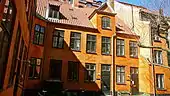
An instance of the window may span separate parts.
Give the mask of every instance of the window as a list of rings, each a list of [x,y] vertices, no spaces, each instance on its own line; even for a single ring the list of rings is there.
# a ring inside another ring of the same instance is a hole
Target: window
[[[23,59],[24,61],[22,65],[20,76],[21,76],[20,81],[23,81],[24,79],[25,74],[27,66],[27,55],[28,53],[26,45],[24,48],[24,53],[23,57],[24,55]]]
[[[125,67],[123,66],[117,66],[116,69],[116,76],[117,80],[116,78],[117,83],[122,84],[126,83],[125,82]]]
[[[0,34],[0,89],[4,88],[3,87],[5,76],[7,63],[9,52],[10,43],[10,39],[12,35],[8,34],[8,32],[0,26],[1,29]]]
[[[55,80],[61,80],[62,72],[62,60],[60,60],[50,59],[50,66],[49,75],[50,79]]]
[[[13,83],[15,75],[15,71],[17,64],[18,52],[20,40],[21,34],[21,30],[19,26],[18,29],[19,30],[17,30],[15,43],[13,51],[12,64],[11,66],[9,79],[8,84],[10,87]]]
[[[64,31],[62,30],[55,30],[53,34],[53,47],[56,48],[63,48],[64,46]]]
[[[92,7],[92,4],[90,3],[86,3],[86,7]]]
[[[41,68],[40,70],[41,64],[41,59],[35,58],[31,58],[30,62],[31,61],[29,68],[29,78],[34,79],[36,79],[40,77],[40,72]]]
[[[111,42],[110,37],[102,37],[102,54],[108,54],[106,55],[110,54],[111,48]]]
[[[110,18],[108,17],[102,17],[102,28],[106,29],[110,29]]]
[[[45,28],[41,26],[36,24],[35,27],[34,31],[35,30],[34,34],[34,38],[33,42],[34,44],[43,45],[44,41],[44,34]]]
[[[69,2],[69,4],[73,4],[73,0],[68,0]]]
[[[6,0],[4,11],[3,17],[2,21],[3,20],[5,24],[5,28],[6,26],[7,28],[6,27],[7,31],[12,33],[14,31],[12,31],[14,26],[13,26],[15,22],[16,13],[16,9],[14,5],[11,1],[12,0]]]
[[[162,51],[155,50],[154,53],[154,59],[155,57],[154,62],[154,63],[161,64],[162,64]]]
[[[96,68],[95,64],[85,64],[85,69],[86,67],[85,72],[85,81],[88,82],[94,82],[96,78],[96,72],[95,74]]]
[[[129,45],[130,49],[130,57],[138,57],[138,51],[137,42],[133,41],[130,41]]]
[[[52,18],[59,19],[59,15],[60,15],[59,11],[59,7],[55,6],[51,6],[50,4],[49,13],[48,17]]]
[[[150,16],[144,12],[143,12],[140,10],[139,16],[141,21],[149,21],[149,18],[151,18],[147,16]]]
[[[96,35],[89,35],[88,33],[87,38],[87,43],[86,52],[91,53],[95,53],[96,51]]]
[[[125,49],[124,44],[125,46],[124,41],[123,39],[117,39],[117,43],[116,41],[117,47],[116,45],[117,49],[116,47],[117,51],[115,52],[117,52],[117,56],[124,56],[124,51]]]
[[[151,28],[152,38],[156,43],[157,41],[160,42],[160,36],[159,38],[157,30],[159,29],[152,27]]]
[[[71,32],[70,42],[70,46],[72,50],[80,51],[81,38],[81,34],[76,32]]]
[[[157,89],[164,89],[164,75],[162,74],[156,74],[157,85]]]
[[[77,81],[78,81],[79,77],[79,62],[75,62],[69,61],[68,64],[68,80]]]

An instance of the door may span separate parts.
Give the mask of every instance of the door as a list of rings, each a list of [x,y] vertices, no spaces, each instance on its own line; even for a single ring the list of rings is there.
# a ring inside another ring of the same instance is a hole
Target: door
[[[101,76],[101,81],[102,79],[101,87],[102,91],[105,95],[109,95],[110,93],[110,76],[111,78],[110,73],[110,65],[103,64],[101,67],[101,73],[102,71]]]
[[[61,80],[62,72],[62,61],[60,60],[51,59],[50,62],[50,70],[49,74],[51,79],[54,79]]]
[[[138,68],[132,67],[131,69],[130,67],[131,79],[131,89],[132,95],[135,95],[139,93],[139,83],[138,72]]]

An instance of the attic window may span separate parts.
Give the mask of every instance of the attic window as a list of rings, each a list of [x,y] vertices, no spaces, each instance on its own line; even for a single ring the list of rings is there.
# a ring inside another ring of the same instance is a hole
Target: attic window
[[[48,17],[52,18],[59,19],[59,14],[60,16],[59,10],[59,6],[54,6],[50,5]]]
[[[110,29],[110,18],[108,17],[102,17],[102,21],[101,19],[102,24],[102,28],[105,29]]]

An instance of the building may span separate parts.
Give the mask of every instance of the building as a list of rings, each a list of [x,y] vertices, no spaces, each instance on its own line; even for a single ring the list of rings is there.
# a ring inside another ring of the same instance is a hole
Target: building
[[[27,21],[31,21],[30,17],[31,15],[27,14],[33,10],[30,11],[29,7],[32,3],[34,1],[30,0],[28,1],[30,2],[25,2],[29,0],[1,0],[0,9],[0,54],[0,96],[17,96],[17,94],[21,93],[22,89],[21,89],[23,85],[20,81],[21,80],[25,78],[24,75],[26,67],[26,66],[28,63],[27,55],[29,46],[29,41],[30,37],[29,32],[30,34],[29,27],[26,25],[29,25],[29,22]],[[22,5],[24,6],[19,6]]]
[[[138,6],[122,2],[116,1],[115,2],[115,13],[116,11],[118,17],[123,20],[128,27],[136,34],[140,36],[139,42],[140,46],[139,65],[139,93],[147,95],[145,94],[151,95],[149,94],[165,95],[169,95],[169,86],[168,88],[169,80],[169,74],[168,76],[169,71],[169,67],[168,62],[167,53],[165,50],[161,50],[162,48],[164,49],[168,49],[168,45],[165,39],[161,38],[158,36],[157,29],[157,25],[155,29],[155,27],[153,23],[155,23],[156,19],[150,18],[147,17],[157,17],[159,14],[159,12],[154,12],[147,9],[141,6]]]
[[[118,17],[116,19],[116,24],[120,27],[117,27],[115,40],[114,43],[115,46],[114,47],[115,51],[114,56],[114,72],[115,75],[114,76],[115,90],[114,90],[116,94],[114,95],[119,96],[139,95],[139,55],[140,51],[138,46],[138,42],[140,38],[139,36],[132,32],[130,28]]]
[[[136,88],[131,88],[131,80],[135,79],[134,83],[138,83],[138,79],[137,81],[136,78],[129,78],[131,77],[127,75],[132,75],[134,77],[139,74],[137,74],[139,60],[138,59],[139,49],[136,45],[139,37],[131,31],[129,27],[125,25],[125,24],[122,20],[118,20],[118,22],[115,22],[115,16],[114,11],[110,5],[108,4],[109,2],[102,4],[99,8],[89,7],[80,7],[75,5],[71,5],[69,2],[49,1],[45,0],[41,2],[37,1],[37,11],[32,32],[31,46],[29,56],[31,59],[31,64],[29,70],[27,74],[28,78],[25,80],[24,93],[27,94],[36,94],[43,85],[47,83],[56,84],[51,90],[45,89],[52,93],[58,89],[60,92],[53,94],[62,94],[61,91],[69,95],[70,94],[80,95],[85,94],[89,96],[91,95],[104,93],[105,94],[113,94],[114,91],[125,91],[123,90],[119,90],[121,86],[126,88],[127,94],[130,94],[131,89],[136,92]],[[119,73],[115,70],[120,66],[121,67],[125,66],[127,79],[124,84],[119,84],[115,81]],[[124,49],[119,49],[125,51],[125,56],[123,57],[117,55],[116,49],[118,45],[116,43],[118,39],[125,41]],[[128,64],[124,64],[126,60],[131,60]],[[136,73],[132,73],[130,70],[135,70]],[[122,86],[126,84],[128,86]],[[122,62],[121,64],[118,62]],[[92,81],[92,83],[88,82]],[[57,83],[59,87],[57,87]]]
[[[47,90],[47,94],[60,94],[60,96],[64,93],[69,95],[69,94],[95,96],[102,93],[107,94],[111,94],[113,82],[112,83],[113,71],[113,47],[113,34],[115,34],[115,13],[110,13],[106,10],[112,10],[107,6],[96,9],[87,7],[83,8],[76,7],[68,2],[41,0],[41,2],[38,0],[37,3],[36,17],[34,17],[34,21],[33,25],[30,49],[29,54],[31,61],[29,68],[26,75],[27,77],[24,82],[24,94],[30,96],[36,95],[38,91],[41,91],[42,86]],[[50,83],[50,86],[55,85],[52,87],[46,86]]]

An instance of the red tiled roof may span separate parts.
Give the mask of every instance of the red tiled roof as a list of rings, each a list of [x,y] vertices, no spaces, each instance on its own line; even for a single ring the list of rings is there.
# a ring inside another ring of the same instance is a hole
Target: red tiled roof
[[[50,21],[50,22],[59,23],[68,24],[78,26],[88,27],[91,28],[95,28],[92,24],[88,18],[88,15],[92,13],[91,12],[95,9],[83,8],[72,7],[72,5],[64,2],[53,1],[43,0],[37,0],[37,9],[36,11],[37,13],[45,18],[46,18],[46,12],[49,5],[49,4],[57,6],[60,6],[60,9],[59,10],[61,14],[65,17],[67,18],[65,19],[56,19],[50,18],[46,19]]]

